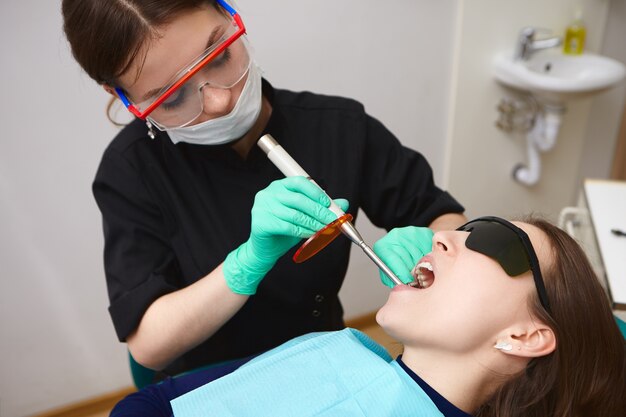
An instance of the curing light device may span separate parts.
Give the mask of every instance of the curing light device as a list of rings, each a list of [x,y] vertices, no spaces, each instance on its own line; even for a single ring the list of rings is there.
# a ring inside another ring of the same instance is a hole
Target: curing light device
[[[351,241],[361,248],[368,257],[397,285],[404,285],[403,283],[366,243],[360,234],[352,224],[352,215],[345,213],[331,200],[330,210],[337,216],[336,220],[327,225],[307,240],[295,253],[293,259],[297,263],[301,263],[313,256],[320,251],[337,237],[341,233],[345,234]],[[307,173],[276,141],[271,135],[267,134],[260,138],[257,144],[274,164],[286,177],[295,176],[303,176],[321,189],[318,185]]]

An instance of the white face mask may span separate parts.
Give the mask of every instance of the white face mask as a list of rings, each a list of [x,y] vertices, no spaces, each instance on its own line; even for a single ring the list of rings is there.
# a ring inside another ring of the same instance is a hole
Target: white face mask
[[[185,127],[165,129],[174,144],[181,142],[203,145],[219,145],[228,143],[240,138],[252,128],[261,110],[262,98],[261,72],[255,63],[251,61],[247,79],[235,106],[229,114],[194,125]]]

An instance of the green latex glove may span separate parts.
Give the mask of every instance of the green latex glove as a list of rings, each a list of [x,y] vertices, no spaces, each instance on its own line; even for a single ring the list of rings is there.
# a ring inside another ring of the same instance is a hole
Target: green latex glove
[[[303,177],[288,177],[274,182],[256,194],[251,214],[251,231],[249,239],[228,255],[223,264],[223,271],[228,286],[235,293],[249,295],[254,294],[260,282],[278,259],[303,238],[308,238],[327,224],[335,220],[337,216],[328,209],[331,200],[321,189]],[[345,211],[348,206],[347,200],[338,199],[334,202]]]
[[[407,226],[409,227],[397,228],[393,229],[386,235],[375,243],[373,247],[374,251],[383,261],[398,277],[405,284],[414,281],[411,271],[420,259],[426,254],[432,251],[432,243],[433,233],[431,229],[424,227]],[[381,271],[379,271],[382,283],[389,287],[393,287],[394,283]]]

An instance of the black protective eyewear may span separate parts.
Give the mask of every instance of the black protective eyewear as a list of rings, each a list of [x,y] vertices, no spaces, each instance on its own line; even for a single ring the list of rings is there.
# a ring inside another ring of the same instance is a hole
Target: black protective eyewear
[[[513,278],[529,270],[532,271],[535,284],[541,303],[546,310],[550,313],[550,306],[540,268],[538,259],[528,236],[522,229],[503,219],[491,216],[476,218],[458,228],[457,231],[465,231],[470,233],[465,242],[467,248],[485,255],[497,261],[507,274]]]

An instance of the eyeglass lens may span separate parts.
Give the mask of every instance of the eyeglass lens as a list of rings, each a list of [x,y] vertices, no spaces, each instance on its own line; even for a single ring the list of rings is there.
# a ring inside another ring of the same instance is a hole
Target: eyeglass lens
[[[471,232],[466,240],[465,245],[470,249],[483,254],[497,261],[509,276],[517,276],[531,269],[526,250],[520,238],[514,231],[503,225],[498,223],[485,221],[475,221],[459,229]]]
[[[471,221],[456,230],[469,231],[470,233],[466,240],[466,246],[470,249],[486,255],[496,260],[509,276],[516,276],[526,271],[531,270],[539,298],[541,303],[548,313],[552,312],[537,257],[529,238],[524,231],[505,220],[495,217],[489,217]]]
[[[213,88],[228,89],[237,84],[245,75],[250,65],[250,57],[243,39],[239,38],[221,53],[203,65],[197,73],[174,91],[163,103],[153,110],[150,116],[156,123],[164,127],[177,127],[186,125],[195,119],[202,113],[206,98],[202,90],[206,86]],[[152,98],[139,104],[139,109],[143,111],[168,90],[173,85],[220,45],[234,34],[235,30],[228,30],[221,38],[188,66],[175,75],[165,88]]]

